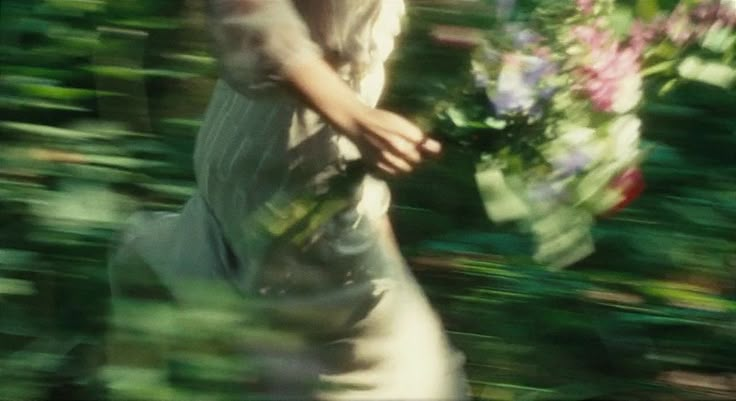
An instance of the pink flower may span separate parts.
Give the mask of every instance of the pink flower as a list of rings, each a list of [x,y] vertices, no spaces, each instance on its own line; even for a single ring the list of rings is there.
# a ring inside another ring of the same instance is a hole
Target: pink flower
[[[649,23],[645,23],[637,19],[632,25],[630,33],[629,46],[637,53],[642,54],[648,44],[652,42],[659,35],[663,28],[664,24],[664,20],[659,18]]]
[[[680,3],[670,15],[665,24],[665,31],[670,40],[676,44],[680,45],[684,45],[694,38],[695,34],[696,28],[690,18],[690,16],[684,3]]]
[[[590,15],[594,12],[593,8],[595,1],[596,0],[576,0],[578,9],[579,9],[582,14],[586,15]]]
[[[577,73],[581,81],[579,88],[587,95],[596,109],[605,112],[625,113],[634,108],[641,98],[640,56],[643,46],[623,46],[614,39],[610,31],[602,29],[596,26],[583,26],[574,28],[573,33],[584,48],[583,65],[578,69]]]
[[[706,34],[711,27],[715,25],[722,27],[736,27],[736,1],[729,2],[725,0],[716,1],[713,0],[700,3],[694,7],[690,13],[691,24],[694,26],[696,37],[701,37]]]
[[[701,40],[709,31],[712,27],[717,26],[723,28],[736,27],[736,0],[704,0],[689,8],[684,2],[679,4],[664,22],[664,32],[671,41],[680,46],[688,45],[694,41]]]
[[[695,23],[702,24],[709,26],[717,22],[719,22],[727,26],[732,26],[736,25],[736,1],[730,0],[725,0],[715,1],[711,0],[711,1],[702,2],[695,6],[691,13],[691,17]]]
[[[715,2],[704,2],[695,6],[691,13],[694,20],[701,21],[714,22],[717,17],[719,13],[720,5]]]
[[[603,29],[597,25],[584,25],[573,28],[573,35],[581,42],[591,48],[596,48],[604,46],[612,41],[612,35],[610,31]]]

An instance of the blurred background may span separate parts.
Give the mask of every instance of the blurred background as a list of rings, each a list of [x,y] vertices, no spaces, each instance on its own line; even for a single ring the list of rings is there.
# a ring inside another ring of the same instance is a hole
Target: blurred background
[[[0,400],[109,399],[112,388],[130,399],[230,399],[242,395],[242,362],[229,357],[222,337],[269,335],[235,326],[235,312],[226,309],[198,310],[186,318],[192,330],[171,330],[166,309],[154,302],[133,305],[141,311],[139,321],[110,322],[106,259],[118,232],[133,210],[178,210],[194,188],[191,161],[193,141],[216,77],[201,0],[2,0],[0,8]],[[391,182],[395,201],[391,212],[403,250],[445,322],[453,342],[465,353],[474,397],[479,400],[691,400],[736,399],[736,88],[717,88],[694,82],[660,96],[661,82],[649,82],[641,114],[649,152],[643,166],[647,191],[625,210],[596,224],[597,252],[566,270],[554,271],[531,262],[529,239],[512,228],[489,223],[473,180],[475,155],[470,150],[447,142],[445,156],[413,176]],[[469,51],[436,44],[429,33],[437,24],[484,28],[494,24],[496,1],[412,1],[405,35],[391,66],[391,81],[383,105],[430,124],[437,102],[468,79]],[[125,332],[134,364],[116,364],[105,350],[111,325]],[[634,12],[645,7],[672,8],[675,1],[621,1]],[[157,360],[150,352],[165,343],[178,345],[170,360]],[[518,2],[517,7],[533,7],[533,2]]]

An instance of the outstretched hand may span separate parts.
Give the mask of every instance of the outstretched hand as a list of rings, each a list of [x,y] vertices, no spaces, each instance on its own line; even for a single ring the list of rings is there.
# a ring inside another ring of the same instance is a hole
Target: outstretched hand
[[[366,107],[359,114],[352,125],[347,127],[340,127],[356,144],[360,150],[365,162],[377,172],[383,175],[394,176],[404,173],[412,172],[426,157],[437,156],[441,151],[440,143],[427,137],[416,125],[398,114],[383,110]]]
[[[284,75],[301,96],[316,110],[339,131],[345,134],[358,146],[364,159],[372,169],[381,174],[391,176],[411,172],[427,156],[437,155],[441,150],[440,143],[425,136],[419,127],[397,114],[387,111],[373,108],[363,103],[356,94],[335,72],[329,64],[319,57],[303,60],[297,64],[288,64],[284,66]]]

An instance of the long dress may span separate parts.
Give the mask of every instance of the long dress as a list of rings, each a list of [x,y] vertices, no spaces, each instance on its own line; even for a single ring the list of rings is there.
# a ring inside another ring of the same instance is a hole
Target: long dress
[[[278,205],[291,205],[300,195],[319,196],[332,193],[331,180],[343,173],[350,161],[361,158],[356,146],[322,120],[281,83],[281,67],[316,56],[326,58],[367,105],[376,105],[384,84],[384,63],[392,50],[405,8],[401,0],[209,0],[210,24],[224,77],[217,83],[196,142],[194,156],[197,191],[179,213],[138,213],[133,219],[111,261],[111,281],[114,297],[122,297],[132,276],[139,278],[141,265],[179,302],[187,302],[192,282],[226,283],[226,291],[232,291],[251,306],[256,305],[272,327],[302,337],[304,346],[298,349],[253,349],[247,355],[255,360],[269,394],[280,399],[357,400],[465,400],[466,388],[462,367],[462,356],[449,345],[442,326],[398,250],[386,218],[390,197],[387,183],[363,173],[344,195],[344,204],[316,229],[304,246],[280,245],[253,216],[266,216],[276,221],[290,217]]]

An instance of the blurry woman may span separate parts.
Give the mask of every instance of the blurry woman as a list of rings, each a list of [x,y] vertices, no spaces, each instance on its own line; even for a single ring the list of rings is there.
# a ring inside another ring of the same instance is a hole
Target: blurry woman
[[[384,63],[392,50],[404,10],[403,0],[209,0],[210,23],[222,70],[197,139],[194,157],[198,190],[179,214],[138,214],[110,266],[114,295],[130,293],[127,278],[143,267],[179,302],[186,302],[191,282],[224,282],[267,320],[270,327],[300,337],[302,346],[285,350],[251,344],[244,347],[260,373],[259,390],[279,398],[334,400],[463,400],[466,394],[461,357],[449,345],[440,322],[399,253],[387,216],[390,199],[389,188],[381,178],[411,172],[424,158],[440,153],[440,144],[426,137],[415,125],[395,113],[375,108],[384,84]],[[314,199],[337,201],[315,203]]]

